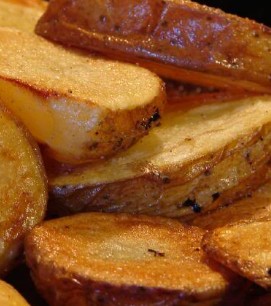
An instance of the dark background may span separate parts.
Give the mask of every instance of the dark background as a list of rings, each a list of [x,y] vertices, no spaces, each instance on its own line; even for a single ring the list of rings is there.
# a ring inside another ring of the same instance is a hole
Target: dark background
[[[244,1],[236,0],[196,0],[196,2],[218,8],[221,8],[223,11],[235,14],[240,16],[249,18],[265,24],[271,27],[271,12],[270,8],[271,4],[270,0],[248,0]]]

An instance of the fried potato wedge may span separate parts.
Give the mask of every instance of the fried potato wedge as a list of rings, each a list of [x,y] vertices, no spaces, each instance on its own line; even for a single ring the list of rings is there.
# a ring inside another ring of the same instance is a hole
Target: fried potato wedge
[[[165,100],[165,93],[163,83],[157,76],[145,69],[131,65],[89,56],[57,46],[36,35],[5,28],[0,28],[0,98],[25,124],[37,140],[47,146],[50,154],[56,159],[71,163],[77,163],[104,158],[126,149],[147,133],[151,126],[158,124]]]
[[[71,0],[51,0],[46,12],[40,20],[36,28],[37,33],[49,39],[68,45],[101,52],[108,56],[133,62],[137,62],[162,76],[203,85],[234,90],[243,90],[263,92],[270,92],[271,88],[270,73],[271,58],[270,54],[271,46],[271,32],[270,28],[247,19],[224,13],[220,10],[201,5],[188,0],[178,1],[167,0],[125,1],[93,1],[79,0],[75,2]]]
[[[20,253],[25,233],[32,228],[43,219],[47,202],[47,183],[45,177],[45,173],[37,146],[30,136],[28,132],[16,122],[15,122],[7,112],[1,108],[0,111],[0,171],[1,175],[0,184],[0,201],[1,205],[0,212],[0,275],[4,274],[11,268],[18,258],[17,258]]]
[[[66,214],[84,211],[124,212],[184,218],[192,218],[198,213],[213,209],[234,199],[245,195],[255,189],[270,177],[270,168],[268,162],[270,158],[271,142],[271,99],[268,95],[224,102],[214,102],[192,108],[184,104],[170,104],[160,126],[152,130],[149,134],[128,150],[106,161],[95,164],[71,168],[46,162],[48,168],[50,201],[49,209],[57,214]]]
[[[239,274],[244,276],[265,288],[271,289],[271,238],[269,234],[271,223],[270,219],[265,221],[245,222],[218,228],[206,235],[203,241],[203,246],[208,255],[215,259]]]
[[[0,0],[0,27],[9,27],[18,29],[23,31],[32,32],[33,34],[36,23],[44,11],[46,6],[42,7],[44,2],[36,0],[24,2],[23,0],[14,1],[10,0],[9,1],[5,0]]]
[[[158,305],[193,305],[199,301],[209,305],[221,299],[238,285],[242,284],[242,280],[225,268],[209,260],[201,249],[200,244],[204,231],[198,228],[185,226],[176,221],[157,217],[135,216],[124,214],[87,213],[48,221],[37,227],[26,237],[25,249],[27,263],[31,270],[32,276],[37,287],[50,305],[66,306],[107,305]]]
[[[5,306],[29,306],[29,305],[25,300],[12,286],[5,282],[0,280],[0,305]]]
[[[204,229],[210,230],[228,225],[232,223],[271,219],[271,182],[268,182],[257,190],[245,198],[235,202],[228,206],[217,208],[216,210],[210,211],[197,217],[192,220],[191,225],[195,225]]]

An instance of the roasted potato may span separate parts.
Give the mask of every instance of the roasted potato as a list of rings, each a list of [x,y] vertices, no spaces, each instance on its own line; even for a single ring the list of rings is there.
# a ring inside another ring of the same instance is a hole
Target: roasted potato
[[[0,181],[0,201],[1,205],[0,212],[0,275],[4,275],[16,262],[22,250],[22,244],[25,234],[44,218],[47,201],[47,183],[43,166],[37,146],[26,130],[17,122],[1,106],[0,111],[0,172],[2,173]]]
[[[0,280],[0,305],[5,306],[29,306],[29,305],[25,300],[12,286],[5,282]]]
[[[26,259],[37,287],[51,306],[123,305],[213,305],[233,294],[237,288],[243,285],[243,280],[223,267],[209,260],[201,250],[200,244],[204,231],[195,227],[185,226],[176,221],[157,217],[135,216],[124,214],[111,214],[89,213],[48,221],[37,227],[27,236],[25,245]]]
[[[170,217],[189,218],[229,202],[250,192],[269,178],[271,173],[268,164],[270,158],[271,124],[271,97],[263,96],[225,102],[218,102],[189,108],[185,104],[169,105],[160,126],[154,129],[144,138],[128,150],[107,161],[95,164],[72,168],[62,167],[47,162],[48,169],[50,198],[49,209],[55,214],[67,214],[82,211],[96,211],[142,213],[153,215],[161,215]]]
[[[229,205],[224,206],[196,217],[192,220],[191,225],[197,226],[206,229],[210,230],[228,225],[232,223],[253,221],[260,220],[266,220],[271,218],[271,183],[270,181],[263,186],[262,186],[257,190],[246,197]]]
[[[71,46],[98,51],[110,57],[138,63],[163,76],[188,82],[209,86],[239,91],[271,92],[270,74],[271,56],[271,32],[270,28],[247,19],[224,13],[220,10],[197,4],[188,0],[178,1],[164,0],[101,1],[71,0],[51,0],[47,10],[38,23],[36,29],[37,33],[49,39]]]
[[[271,287],[271,239],[268,233],[270,229],[271,223],[270,219],[265,221],[245,222],[218,228],[207,234],[204,238],[203,243],[203,247],[207,254],[216,260],[239,274],[244,276],[265,288],[270,289]]]
[[[33,34],[5,28],[0,28],[0,98],[4,104],[14,112],[25,124],[38,141],[46,145],[49,153],[55,158],[62,161],[73,163],[79,163],[102,159],[127,148],[148,132],[151,126],[158,124],[165,101],[165,95],[163,83],[157,76],[142,68],[131,65],[106,60],[93,56],[89,56],[59,47]]]

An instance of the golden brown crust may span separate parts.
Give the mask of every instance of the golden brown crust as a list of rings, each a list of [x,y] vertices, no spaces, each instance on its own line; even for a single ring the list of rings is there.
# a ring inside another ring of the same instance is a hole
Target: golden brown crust
[[[163,82],[151,72],[133,65],[107,60],[66,49],[55,45],[36,35],[19,31],[14,29],[0,28],[0,97],[5,105],[13,111],[25,124],[38,141],[48,146],[49,153],[54,158],[63,162],[74,163],[81,163],[104,159],[126,149],[148,133],[149,129],[159,123],[166,99]]]
[[[269,28],[250,20],[227,14],[219,10],[200,5],[189,1],[167,1],[155,0],[141,1],[137,0],[129,1],[78,1],[74,4],[72,0],[52,0],[36,28],[36,32],[48,38],[70,46],[80,47],[89,50],[95,50],[103,53],[110,57],[119,58],[130,61],[138,62],[159,74],[168,77],[203,85],[240,90],[270,92],[270,70],[266,68],[270,66],[271,32]]]
[[[37,145],[27,130],[6,110],[1,105],[0,110],[1,114],[0,118],[0,130],[1,144],[0,151],[1,169],[5,175],[0,182],[1,207],[0,214],[1,221],[0,225],[0,234],[2,246],[0,254],[0,275],[6,274],[18,261],[18,257],[22,252],[22,243],[25,234],[44,218],[47,201],[47,180],[41,156]]]
[[[12,286],[5,282],[1,280],[0,281],[0,305],[7,306],[30,306],[25,300]]]
[[[268,164],[270,156],[269,146],[271,135],[271,127],[269,123],[269,111],[264,114],[262,106],[258,108],[254,103],[260,98],[248,98],[248,100],[212,104],[183,110],[181,105],[175,105],[172,110],[165,114],[161,126],[152,131],[148,136],[128,151],[107,162],[94,165],[89,165],[79,168],[64,168],[57,172],[58,165],[54,165],[51,171],[48,167],[50,196],[50,210],[63,214],[73,213],[81,211],[96,211],[141,213],[185,218],[217,207],[247,194],[265,182],[270,176],[270,170]],[[257,109],[260,116],[266,114],[268,118],[265,125],[261,123],[252,127]],[[241,115],[243,119],[247,124],[239,125]],[[245,119],[245,114],[251,114],[251,119]],[[269,108],[269,102],[265,105]],[[239,126],[240,130],[234,130]]]
[[[33,230],[26,240],[26,260],[32,271],[32,275],[38,288],[51,305],[115,305],[154,305],[158,302],[162,305],[212,305],[231,293],[238,284],[242,286],[242,280],[207,258],[198,246],[204,232],[196,227],[188,227],[173,220],[154,217],[109,214],[89,213],[47,222]]]
[[[269,232],[271,221],[267,220],[268,221],[259,221],[238,223],[215,229],[207,234],[204,238],[202,243],[203,247],[207,254],[216,260],[239,274],[244,276],[254,282],[267,289],[270,289],[271,285],[270,269],[271,263],[271,244]]]

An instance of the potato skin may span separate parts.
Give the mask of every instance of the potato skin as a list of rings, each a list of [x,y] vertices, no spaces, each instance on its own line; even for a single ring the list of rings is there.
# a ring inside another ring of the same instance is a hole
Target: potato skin
[[[270,28],[247,19],[227,14],[219,10],[208,7],[189,1],[169,1],[153,0],[141,1],[137,0],[129,1],[90,1],[80,0],[74,4],[72,0],[55,0],[50,2],[47,10],[37,25],[36,32],[45,37],[69,46],[73,46],[101,52],[110,57],[117,58],[132,62],[137,62],[162,76],[203,85],[239,90],[270,92],[270,81],[269,72],[271,39]]]

